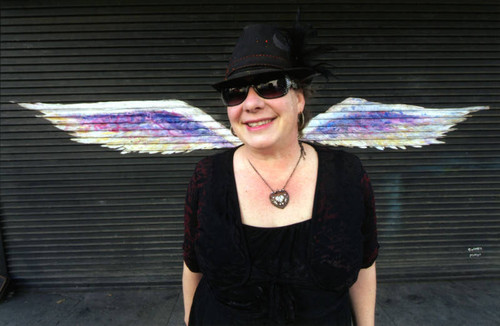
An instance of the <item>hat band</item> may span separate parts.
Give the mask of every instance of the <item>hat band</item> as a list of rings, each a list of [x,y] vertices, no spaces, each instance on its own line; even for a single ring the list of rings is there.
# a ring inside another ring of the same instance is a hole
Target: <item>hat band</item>
[[[236,68],[227,73],[226,79],[232,76],[244,75],[246,71],[250,76],[253,72],[268,68],[269,69],[274,69],[277,71],[283,71],[286,69],[282,67],[275,65],[270,65],[261,64],[257,65],[248,65]]]
[[[232,74],[238,71],[245,70],[251,67],[261,67],[265,68],[268,67],[280,69],[282,70],[290,67],[288,59],[278,56],[271,55],[265,54],[256,54],[243,57],[230,61],[230,62],[226,71],[226,79]],[[256,70],[255,68],[251,70]]]

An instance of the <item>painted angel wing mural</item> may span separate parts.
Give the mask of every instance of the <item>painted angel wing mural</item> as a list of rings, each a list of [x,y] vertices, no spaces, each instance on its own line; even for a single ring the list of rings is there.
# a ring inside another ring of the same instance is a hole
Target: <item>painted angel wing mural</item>
[[[124,154],[132,152],[169,154],[204,149],[211,149],[232,147],[239,143],[239,139],[231,134],[230,130],[198,108],[191,106],[184,102],[176,100],[165,100],[161,101],[134,101],[106,102],[71,104],[19,103],[22,107],[42,112],[44,118],[53,123],[56,127],[69,133],[74,141],[89,144],[98,144],[102,146],[119,150]]]
[[[72,140],[82,143],[95,144],[119,150],[123,153],[133,152],[170,154],[203,149],[211,149],[233,147],[241,142],[223,125],[201,110],[177,99],[163,101],[132,101],[71,104],[19,103],[22,107],[42,112],[44,117],[50,121],[57,127],[73,136]],[[402,104],[384,104],[357,98],[349,98],[313,118],[304,131],[304,139],[334,146],[359,147],[361,148],[374,147],[378,149],[393,148],[419,147],[443,142],[438,140],[456,124],[466,119],[470,113],[489,108],[484,106],[444,109],[432,109]]]
[[[373,147],[381,150],[385,148],[404,149],[408,146],[419,148],[425,145],[444,143],[437,139],[443,137],[456,124],[463,121],[473,112],[490,108],[485,106],[480,106],[460,108],[434,109],[411,105],[401,104],[387,104],[372,102],[358,98],[349,98],[331,107],[324,113],[319,114],[312,119],[304,131],[305,139],[319,142],[327,145],[366,148]]]

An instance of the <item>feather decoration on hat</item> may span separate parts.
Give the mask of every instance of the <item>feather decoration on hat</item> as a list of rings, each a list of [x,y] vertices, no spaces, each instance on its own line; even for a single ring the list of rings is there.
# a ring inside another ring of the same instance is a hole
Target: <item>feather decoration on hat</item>
[[[330,69],[333,65],[325,63],[317,63],[317,58],[336,49],[334,47],[326,45],[313,45],[309,44],[310,40],[317,36],[317,30],[313,28],[311,24],[304,24],[300,23],[300,11],[299,9],[295,23],[293,27],[285,29],[285,31],[290,37],[291,51],[295,66],[299,66],[312,68],[317,74],[321,75],[327,79],[333,75]],[[312,79],[313,76],[309,77]]]

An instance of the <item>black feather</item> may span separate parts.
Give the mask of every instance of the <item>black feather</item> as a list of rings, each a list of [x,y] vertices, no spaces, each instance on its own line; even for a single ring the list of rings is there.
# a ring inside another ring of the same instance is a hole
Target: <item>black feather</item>
[[[313,28],[310,24],[306,24],[300,23],[300,9],[297,14],[297,18],[292,28],[284,29],[290,38],[289,42],[291,47],[291,55],[294,62],[294,66],[304,67],[308,67],[314,70],[317,74],[327,78],[334,76],[331,70],[333,66],[327,62],[318,63],[318,58],[325,54],[332,52],[336,49],[328,45],[311,45],[309,41],[317,36],[317,30]]]

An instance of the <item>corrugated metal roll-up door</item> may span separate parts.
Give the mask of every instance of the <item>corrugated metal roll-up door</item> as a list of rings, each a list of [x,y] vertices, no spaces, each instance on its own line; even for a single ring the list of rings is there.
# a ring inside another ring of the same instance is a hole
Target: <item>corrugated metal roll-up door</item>
[[[200,108],[219,121],[227,123],[225,112],[217,94],[208,86],[222,77],[228,56],[242,26],[251,22],[273,21],[289,25],[300,5],[303,19],[318,28],[318,43],[331,44],[338,50],[325,58],[335,66],[336,79],[316,81],[317,92],[309,107],[315,115],[350,96],[388,103],[405,103],[437,108],[488,105],[490,110],[476,112],[443,139],[445,144],[402,150],[348,149],[361,157],[371,176],[377,198],[381,252],[378,265],[380,280],[403,280],[496,277],[500,271],[500,132],[499,10],[497,1],[430,1],[420,4],[409,1],[366,2],[330,1],[241,1],[235,4],[229,2],[163,1],[2,1],[1,15],[1,227],[9,273],[18,285],[29,287],[106,287],[180,285],[184,193],[195,163],[213,150],[174,155],[124,154],[98,146],[73,142],[70,136],[29,110],[12,102],[72,103],[106,101],[180,99]]]

